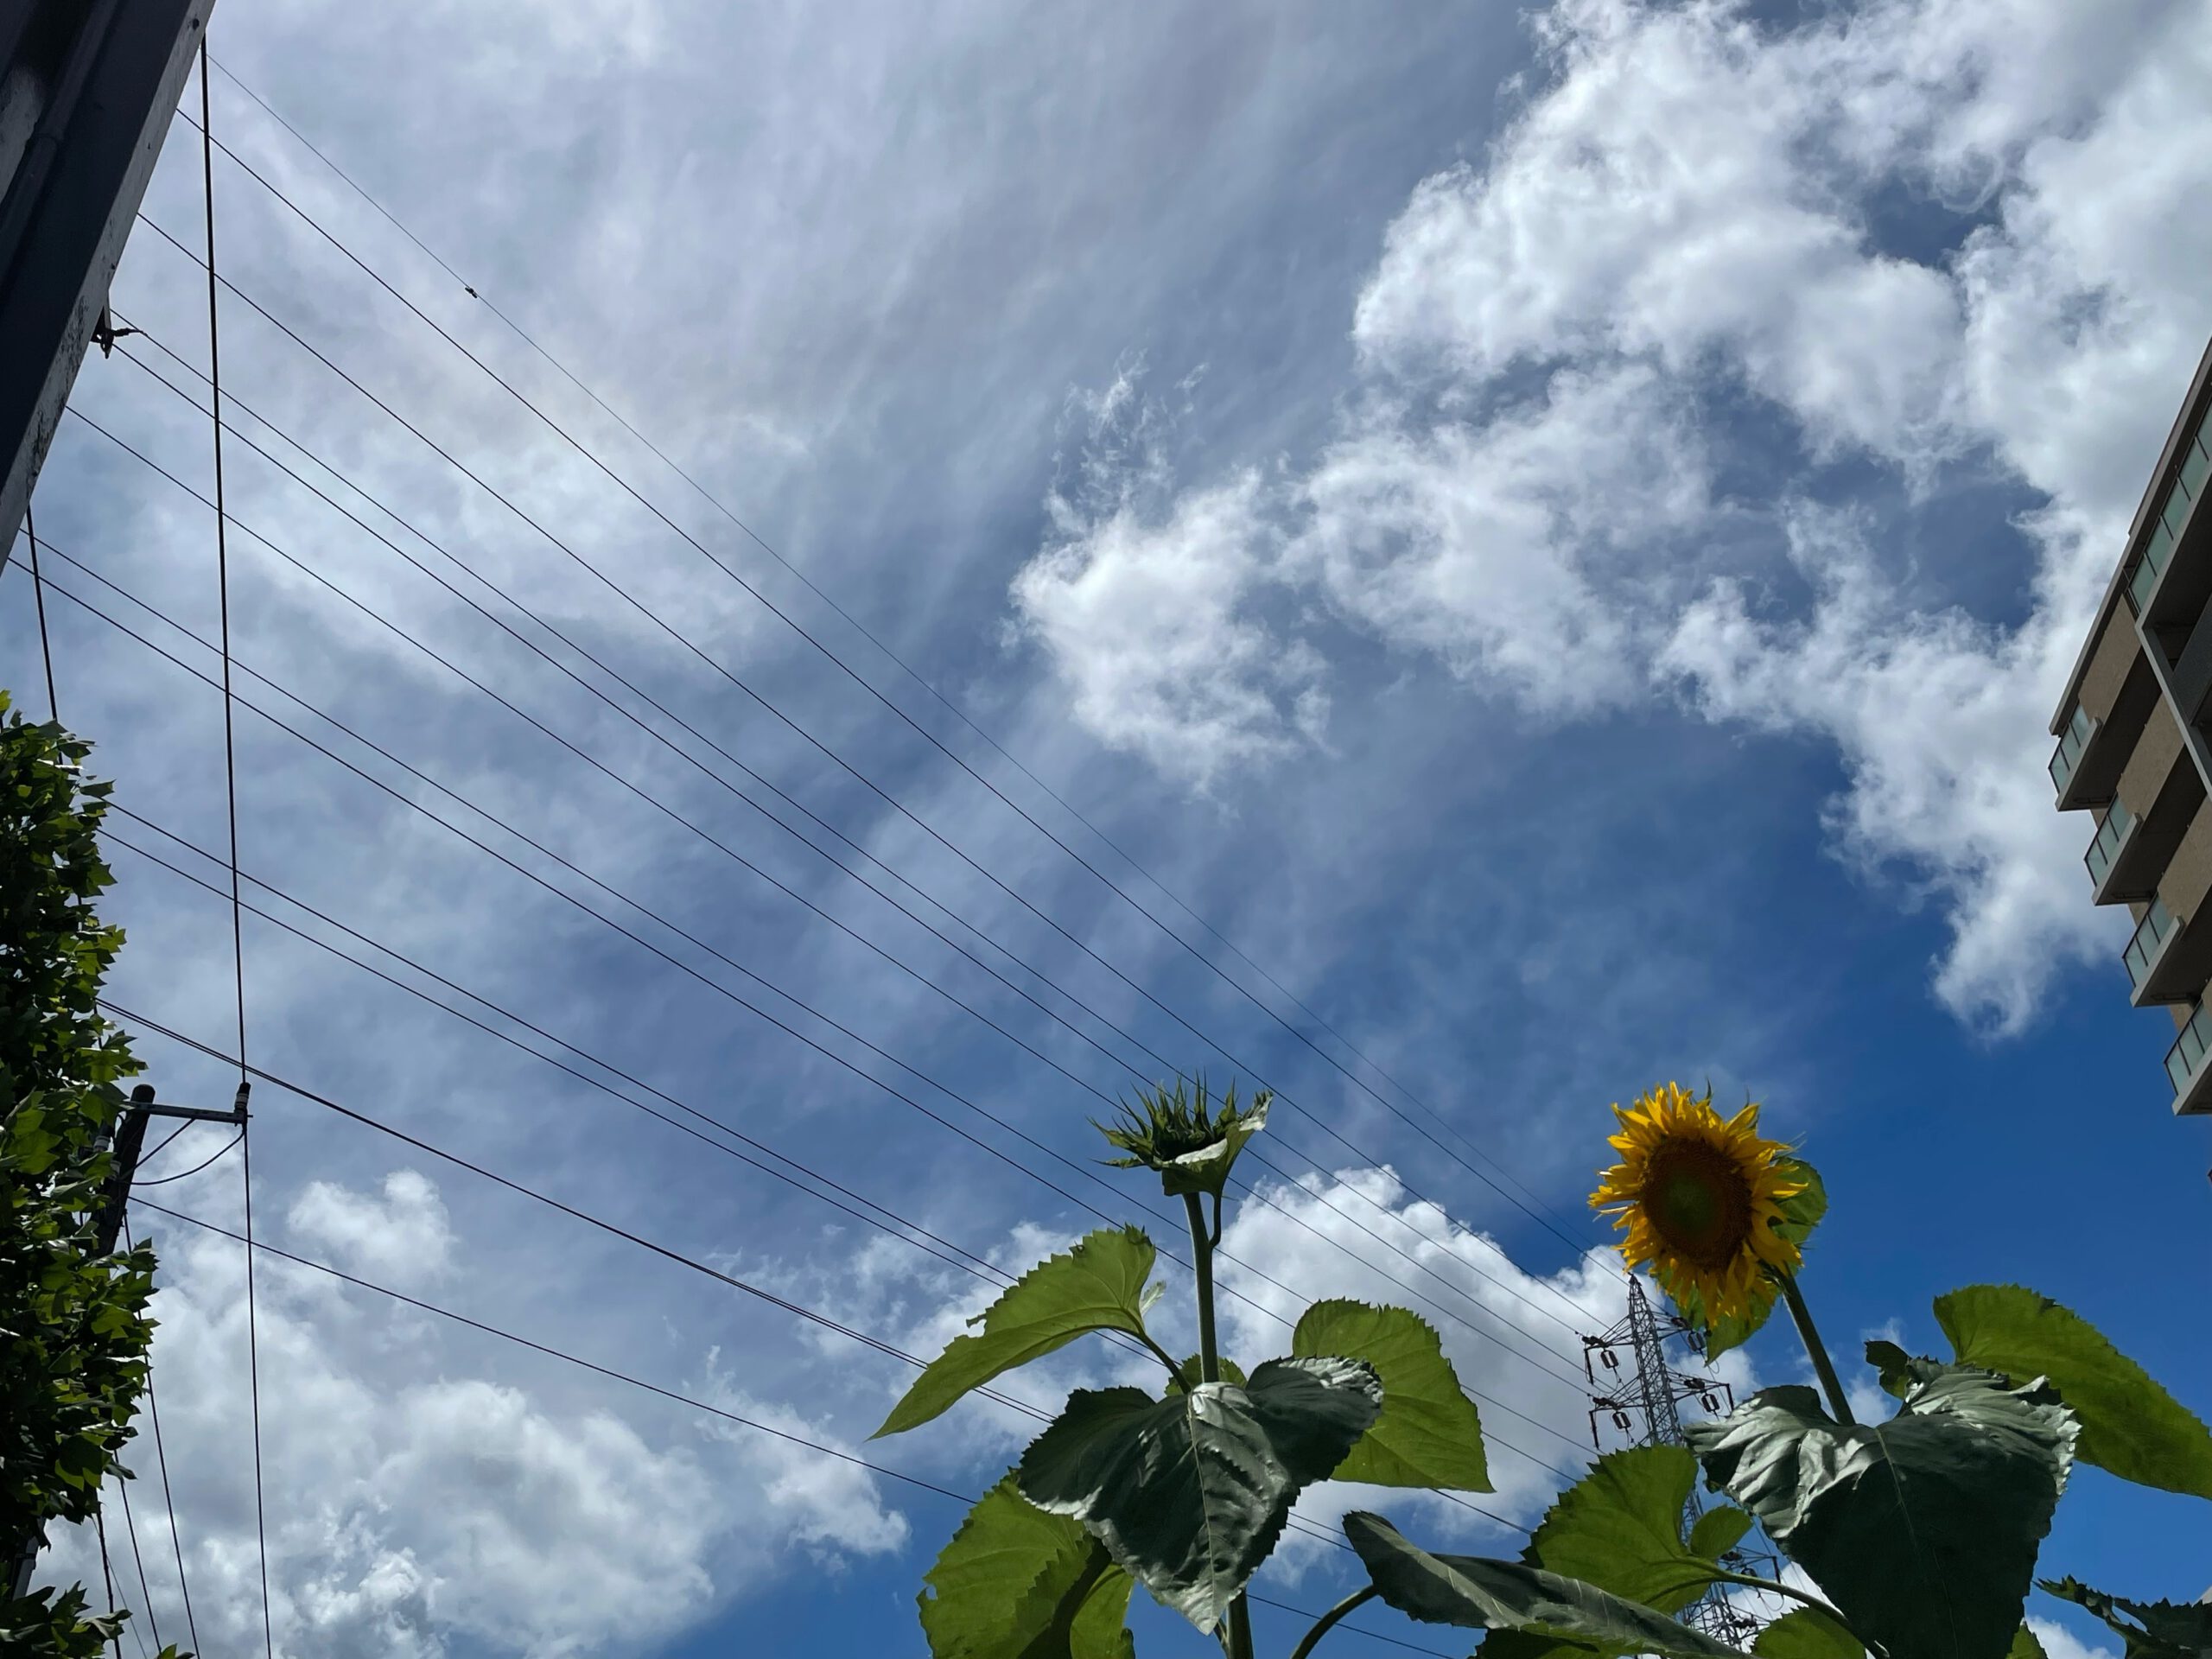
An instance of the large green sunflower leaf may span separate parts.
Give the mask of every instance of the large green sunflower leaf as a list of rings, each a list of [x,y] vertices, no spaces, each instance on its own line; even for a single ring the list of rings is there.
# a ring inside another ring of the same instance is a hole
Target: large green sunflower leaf
[[[1344,1517],[1344,1529],[1383,1601],[1408,1616],[1422,1621],[1506,1632],[1524,1632],[1587,1652],[1661,1654],[1677,1659],[1727,1659],[1738,1651],[1661,1612],[1580,1580],[1515,1561],[1431,1554],[1409,1542],[1380,1516],[1354,1511]]]
[[[1293,1338],[1293,1353],[1310,1357],[1341,1356],[1366,1361],[1378,1375],[1383,1390],[1382,1414],[1334,1472],[1334,1478],[1396,1486],[1491,1492],[1481,1426],[1475,1404],[1465,1393],[1437,1332],[1418,1316],[1402,1308],[1337,1300],[1313,1304],[1300,1319]]]
[[[932,1659],[1122,1659],[1116,1645],[1130,1583],[1077,1521],[1041,1511],[1021,1497],[1010,1473],[978,1502],[925,1578],[927,1587],[917,1600]],[[1114,1580],[1120,1583],[1118,1604],[1111,1592]]]
[[[2006,1659],[2048,1659],[2047,1652],[2042,1642],[2024,1619],[2015,1635]]]
[[[1770,1281],[1762,1281],[1754,1291],[1752,1306],[1746,1313],[1732,1312],[1715,1319],[1693,1287],[1666,1286],[1678,1312],[1692,1325],[1704,1332],[1704,1357],[1708,1363],[1744,1343],[1766,1324],[1778,1299],[1778,1287]],[[1777,1166],[1790,1179],[1804,1183],[1802,1192],[1779,1202],[1780,1217],[1775,1227],[1776,1233],[1802,1249],[1827,1211],[1827,1204],[1824,1184],[1816,1169],[1801,1159],[1777,1159]]]
[[[1916,1384],[1932,1379],[1945,1369],[1942,1363],[1929,1358],[1911,1356],[1897,1344],[1880,1338],[1866,1342],[1865,1353],[1867,1363],[1877,1370],[1881,1387],[1893,1397],[1903,1400]]]
[[[1019,1489],[1033,1504],[1079,1520],[1129,1574],[1203,1630],[1211,1631],[1280,1536],[1299,1491],[1327,1476],[1378,1414],[1382,1389],[1370,1366],[1343,1357],[1273,1359],[1254,1370],[1246,1386],[1208,1382],[1158,1402],[1134,1388],[1077,1391],[1058,1419],[1030,1445],[1019,1466]]]
[[[2077,1455],[2083,1460],[2139,1484],[2212,1498],[2212,1431],[2085,1319],[2052,1300],[2022,1287],[1983,1285],[1964,1287],[1936,1299],[1935,1313],[1961,1361],[2024,1382],[2044,1376],[2082,1421]]]
[[[1135,1227],[1102,1229],[1033,1268],[1004,1292],[971,1325],[981,1325],[980,1334],[960,1334],[920,1374],[875,1433],[875,1438],[904,1431],[934,1419],[965,1395],[1005,1372],[1049,1353],[1089,1332],[1105,1329],[1141,1334],[1146,1283],[1156,1255],[1151,1241]]]
[[[1697,1461],[1685,1447],[1652,1446],[1615,1452],[1600,1458],[1576,1484],[1563,1492],[1538,1526],[1522,1557],[1523,1564],[1572,1578],[1671,1616],[1696,1601],[1712,1581],[1719,1554],[1739,1540],[1751,1519],[1743,1510],[1717,1509],[1700,1519],[1707,1539],[1723,1540],[1710,1552],[1683,1542],[1681,1518],[1696,1479]],[[1499,1630],[1482,1643],[1483,1659],[1568,1659],[1593,1651],[1586,1637],[1564,1642],[1555,1634]]]
[[[1134,1582],[1127,1572],[1107,1558],[1102,1546],[1096,1546],[1100,1553],[1102,1567],[1069,1622],[1067,1659],[1135,1659],[1134,1638],[1125,1622]],[[1058,1659],[1057,1655],[1039,1655],[1037,1659]]]
[[[1752,1652],[1762,1659],[1866,1659],[1866,1649],[1830,1617],[1810,1606],[1794,1609],[1767,1624],[1752,1641]]]
[[[2038,1581],[2045,1592],[2082,1606],[2124,1638],[2126,1659],[2197,1659],[2212,1653],[2212,1602],[2140,1602],[2108,1595],[2070,1578]]]
[[[1893,1659],[2004,1659],[2019,1622],[2037,1551],[2070,1470],[2078,1421],[2050,1389],[2008,1388],[2004,1378],[1972,1367],[1952,1367],[1912,1389],[1897,1414],[1883,1425],[1839,1425],[1827,1415],[1812,1389],[1786,1386],[1758,1393],[1724,1420],[1692,1426],[1687,1433],[1711,1481],[1753,1511],[1777,1545],[1819,1583],[1840,1612]]]
[[[1691,1554],[1717,1563],[1722,1556],[1737,1547],[1755,1522],[1749,1512],[1732,1506],[1723,1505],[1704,1511],[1692,1526],[1688,1541]]]

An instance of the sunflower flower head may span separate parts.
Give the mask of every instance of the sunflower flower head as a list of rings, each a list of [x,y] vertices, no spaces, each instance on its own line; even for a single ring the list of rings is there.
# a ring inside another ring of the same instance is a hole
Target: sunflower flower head
[[[1773,1298],[1776,1276],[1794,1274],[1803,1262],[1799,1245],[1783,1228],[1787,1202],[1806,1191],[1809,1172],[1789,1157],[1786,1145],[1758,1135],[1756,1103],[1725,1120],[1712,1104],[1710,1091],[1700,1097],[1669,1082],[1652,1089],[1626,1108],[1614,1107],[1621,1131],[1609,1139],[1622,1160],[1604,1171],[1590,1205],[1613,1217],[1624,1262],[1632,1270],[1646,1267],[1681,1307],[1699,1309],[1708,1322],[1761,1318]]]
[[[1135,1103],[1122,1103],[1114,1124],[1096,1124],[1109,1142],[1127,1155],[1107,1160],[1115,1168],[1147,1167],[1160,1173],[1168,1196],[1195,1192],[1218,1197],[1237,1153],[1265,1124],[1271,1094],[1261,1090],[1248,1105],[1240,1105],[1233,1083],[1216,1107],[1203,1077],[1190,1085],[1179,1079],[1172,1090],[1166,1087],[1141,1090]]]

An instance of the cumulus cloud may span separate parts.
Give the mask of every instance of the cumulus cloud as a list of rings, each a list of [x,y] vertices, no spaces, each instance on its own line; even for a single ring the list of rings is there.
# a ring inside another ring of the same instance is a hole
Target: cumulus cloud
[[[1202,789],[1226,768],[1284,757],[1317,734],[1327,709],[1317,652],[1300,639],[1282,638],[1256,611],[1255,601],[1273,581],[1276,535],[1265,517],[1262,477],[1249,469],[1216,487],[1173,495],[1164,471],[1164,411],[1142,391],[1141,365],[1129,366],[1104,393],[1076,401],[1083,430],[1071,479],[1049,498],[1052,539],[1016,576],[1012,593],[1019,628],[1044,648],[1072,694],[1077,717],[1111,746],[1135,752]]]
[[[2212,28],[2200,7],[2135,0],[2107,16],[2013,0],[1952,8],[1891,0],[1777,27],[1738,4],[1560,0],[1535,19],[1540,60],[1487,155],[1423,180],[1389,227],[1351,316],[1357,363],[1338,431],[1300,474],[1195,486],[1154,513],[1173,534],[1084,543],[1084,581],[1124,598],[1121,623],[1149,634],[1181,582],[1226,599],[1179,613],[1203,627],[1265,613],[1269,585],[1403,650],[1432,654],[1471,689],[1546,716],[1586,713],[1678,690],[1700,717],[1834,744],[1850,780],[1827,815],[1840,851],[1861,868],[1943,904],[1951,938],[1932,973],[1935,994],[1963,1020],[1997,1032],[2018,1028],[2058,965],[2107,947],[2102,918],[2080,902],[2075,837],[2038,790],[2045,721],[2212,315],[2199,281],[2212,231],[2186,209],[2208,181],[2202,80],[2212,69]],[[1989,538],[2012,549],[2027,616],[1986,617],[1929,592],[1849,525],[1806,506],[1806,482],[1838,460],[1875,464],[1909,512],[1959,473],[2008,476],[2042,504]],[[1250,721],[1265,639],[1231,627],[1214,678],[1188,682],[1176,722],[1154,722],[1146,752],[1186,777],[1280,758],[1281,743],[1220,744],[1209,722]],[[1074,681],[1078,716],[1102,730],[1128,723],[1135,698],[1096,678]],[[1796,601],[1760,585],[1785,560],[1803,577]],[[1066,553],[1049,548],[1017,582],[1018,596]],[[1298,671],[1315,683],[1332,669],[1305,649]]]
[[[728,1422],[674,1412],[632,1420],[563,1398],[560,1375],[524,1382],[449,1375],[443,1322],[346,1290],[324,1275],[264,1259],[257,1286],[270,1611],[277,1653],[440,1659],[454,1643],[552,1659],[667,1636],[769,1576],[791,1550],[833,1563],[897,1550],[907,1532],[867,1471]],[[186,1232],[165,1240],[154,1364],[176,1505],[174,1534],[149,1443],[133,1446],[135,1529],[164,1630],[183,1619],[173,1576],[160,1570],[181,1540],[201,1643],[213,1652],[259,1646],[261,1588],[251,1459],[242,1440],[246,1311],[240,1253],[230,1242]],[[398,1269],[425,1276],[454,1244],[436,1186],[403,1169],[372,1193],[318,1181],[291,1205],[296,1244],[320,1247],[365,1275]],[[691,1390],[711,1403],[819,1443],[840,1444],[836,1433],[786,1405],[748,1396],[709,1351]],[[57,1549],[48,1571],[99,1578],[98,1556],[79,1538]],[[480,1345],[458,1361],[481,1371]]]
[[[338,1264],[372,1277],[410,1284],[439,1278],[448,1271],[454,1240],[445,1208],[435,1185],[417,1171],[402,1170],[387,1174],[379,1195],[362,1194],[337,1183],[322,1180],[310,1182],[292,1205],[288,1219],[295,1234],[305,1243],[321,1247]]]

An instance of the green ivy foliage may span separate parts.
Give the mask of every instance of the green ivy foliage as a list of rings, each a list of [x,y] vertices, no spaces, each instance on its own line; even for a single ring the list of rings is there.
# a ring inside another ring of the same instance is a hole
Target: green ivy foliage
[[[105,1141],[124,1100],[118,1084],[140,1069],[120,1034],[103,1020],[96,1006],[103,977],[122,944],[121,930],[99,923],[93,903],[112,880],[95,839],[109,786],[84,777],[88,746],[54,725],[27,722],[0,692],[0,1537],[10,1548],[53,1525],[91,1519],[103,1480],[118,1471],[144,1379],[152,1323],[146,1316],[155,1263],[150,1249],[101,1255],[96,1219],[112,1162]],[[0,1581],[0,1644],[9,1651],[90,1658],[108,1641],[112,1618],[88,1615],[81,1589],[9,1599]]]

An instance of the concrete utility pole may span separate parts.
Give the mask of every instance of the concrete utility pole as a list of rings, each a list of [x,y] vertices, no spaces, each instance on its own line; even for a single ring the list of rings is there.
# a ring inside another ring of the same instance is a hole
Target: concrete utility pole
[[[213,0],[0,0],[0,572],[4,570],[16,531],[87,346],[105,311],[110,284],[212,10]]]

